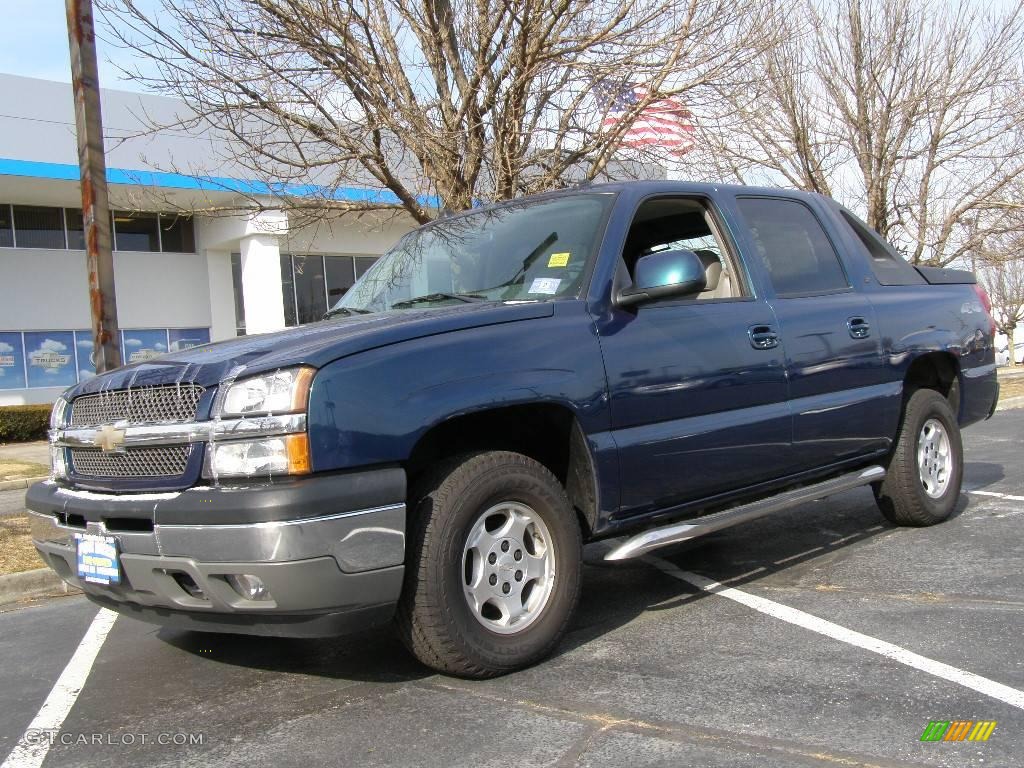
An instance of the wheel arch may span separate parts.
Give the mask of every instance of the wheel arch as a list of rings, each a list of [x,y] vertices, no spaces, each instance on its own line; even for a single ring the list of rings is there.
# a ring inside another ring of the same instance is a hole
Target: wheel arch
[[[505,450],[520,453],[537,461],[550,470],[564,487],[580,521],[584,537],[588,537],[596,525],[598,510],[598,481],[595,463],[585,434],[574,412],[568,406],[552,403],[538,403],[503,406],[483,409],[450,417],[432,426],[418,439],[404,464],[410,487],[432,466],[445,459],[459,454],[490,450]]]
[[[906,370],[903,381],[903,411],[907,402],[914,392],[920,389],[933,389],[946,397],[958,419],[960,414],[960,363],[956,356],[949,352],[939,351],[931,351],[915,357]]]

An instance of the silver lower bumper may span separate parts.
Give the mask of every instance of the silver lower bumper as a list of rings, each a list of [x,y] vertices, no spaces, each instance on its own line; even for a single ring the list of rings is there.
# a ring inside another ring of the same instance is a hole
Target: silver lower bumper
[[[151,531],[109,530],[103,522],[88,522],[84,528],[63,525],[55,515],[29,511],[33,541],[47,563],[69,583],[106,603],[124,603],[143,608],[216,614],[326,613],[352,611],[396,602],[401,589],[404,556],[405,505],[393,505],[301,520],[231,525],[154,525]],[[110,586],[85,583],[76,577],[76,533],[103,534],[118,541],[124,583]],[[256,575],[267,585],[269,599],[251,600],[238,593],[229,582],[228,575]]]

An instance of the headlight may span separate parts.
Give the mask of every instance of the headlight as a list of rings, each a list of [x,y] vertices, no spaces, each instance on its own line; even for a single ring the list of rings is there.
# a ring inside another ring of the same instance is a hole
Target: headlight
[[[259,437],[253,436],[249,439],[228,439],[210,442],[206,449],[203,474],[207,478],[256,478],[283,475],[302,475],[311,472],[308,436],[304,431],[288,434]],[[252,417],[242,422],[253,422],[259,429],[262,416],[302,413],[306,411],[315,369],[308,367],[297,367],[244,378],[223,386],[214,409],[214,417]],[[244,438],[245,434],[239,433],[237,438]]]
[[[68,403],[63,397],[59,397],[55,403],[51,412],[50,421],[49,425],[51,429],[58,429],[64,426],[65,415]]]
[[[66,455],[64,448],[50,445],[50,453],[51,475],[54,479],[67,479]],[[49,426],[52,431],[64,427],[68,402],[61,396],[56,401],[51,412]]]
[[[308,474],[311,470],[308,437],[303,433],[248,441],[234,441],[210,444],[207,449],[204,474],[207,478],[238,477],[269,477],[279,475],[291,475]]]
[[[316,369],[305,367],[298,367],[250,377],[235,382],[227,386],[220,399],[219,416],[240,416],[256,414],[289,413],[304,411],[308,403],[309,389]]]

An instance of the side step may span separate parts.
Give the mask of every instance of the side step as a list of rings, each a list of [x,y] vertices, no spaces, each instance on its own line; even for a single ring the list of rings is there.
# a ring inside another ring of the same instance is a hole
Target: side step
[[[885,476],[886,472],[882,466],[874,465],[862,470],[837,477],[818,483],[783,492],[773,496],[686,521],[673,523],[636,534],[613,549],[605,557],[605,561],[618,561],[637,557],[655,549],[689,540],[810,501],[817,500],[841,492],[879,481]]]

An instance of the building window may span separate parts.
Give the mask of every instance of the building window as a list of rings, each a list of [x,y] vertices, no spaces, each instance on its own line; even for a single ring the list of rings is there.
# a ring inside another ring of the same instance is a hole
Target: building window
[[[325,273],[323,256],[317,255],[301,256],[292,256],[292,261],[298,324],[305,324],[322,320],[327,309]]]
[[[135,213],[115,212],[114,217],[114,232],[115,248],[120,251],[160,252],[160,236],[158,215],[153,213]]]
[[[0,204],[0,247],[37,248],[82,250],[86,248],[82,209],[5,204]],[[117,212],[112,217],[112,246],[115,250],[152,252],[195,253],[195,226],[191,215]]]
[[[85,250],[86,248],[83,217],[81,209],[65,209],[65,217],[67,232],[67,243],[69,249],[78,250]]]
[[[11,208],[10,204],[0,204],[0,247],[13,247],[14,244],[12,223]]]
[[[291,327],[297,325],[296,300],[292,267],[291,256],[287,254],[280,254],[280,264],[284,313],[284,319],[286,327]]]
[[[237,336],[246,336],[246,331],[244,305],[242,284],[241,253],[231,253],[231,262],[232,278]]]
[[[23,248],[65,249],[63,211],[59,208],[33,206],[13,205],[14,235],[16,247]]]
[[[66,387],[74,385],[78,380],[78,368],[76,364],[76,351],[74,331],[23,332],[23,341],[27,382],[27,388]]]
[[[347,256],[325,256],[325,276],[327,295],[327,306],[331,307],[344,296],[354,283],[355,279],[354,262],[353,257]]]
[[[354,283],[357,273],[362,274],[376,261],[377,257],[302,255],[280,254],[280,264],[285,327],[292,327],[321,320],[329,307],[334,305]],[[242,279],[241,256],[234,252],[231,256],[232,278],[235,305],[236,333],[241,336],[246,333]]]
[[[11,390],[28,388],[63,388],[88,380],[96,375],[95,365],[92,359],[93,339],[91,330],[49,330],[45,331],[0,331],[0,390]],[[166,329],[121,330],[122,349],[126,363],[144,361],[168,352],[181,352],[210,341],[210,328]]]
[[[163,252],[194,253],[195,249],[194,227],[192,218],[187,216],[160,215],[160,234],[161,248]]]
[[[23,336],[20,332],[12,332],[0,331],[0,390],[15,389],[25,388],[25,362]]]
[[[355,271],[357,280],[377,261],[377,257],[355,257]]]

